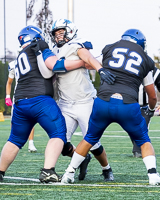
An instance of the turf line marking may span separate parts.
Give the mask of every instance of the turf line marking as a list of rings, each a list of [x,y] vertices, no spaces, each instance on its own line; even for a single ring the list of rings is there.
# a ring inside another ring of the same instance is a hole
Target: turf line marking
[[[62,185],[68,186],[66,185],[71,186],[81,186],[96,187],[136,187],[134,188],[139,187],[160,187],[160,184],[159,186],[145,185],[127,185],[109,184],[105,185],[97,184],[71,184],[55,183],[40,183],[39,179],[28,178],[18,177],[5,176],[5,177],[3,178],[8,179],[23,180],[37,182],[39,182],[39,184],[35,183],[8,183],[0,182],[0,185],[19,185],[30,186],[49,185],[64,186]]]
[[[129,136],[128,135],[124,136],[116,135],[102,135],[102,137],[108,137],[119,138],[117,137],[122,138],[128,138]],[[75,132],[74,135],[78,136],[82,136],[82,132]],[[152,139],[160,139],[160,137],[149,137]],[[124,131],[109,131],[112,132],[126,132]],[[104,132],[107,133],[107,131]]]
[[[41,184],[33,183],[32,184],[30,183],[26,184],[28,183],[6,183],[0,182],[0,185],[10,185],[25,186],[45,186],[43,185],[48,186],[72,186],[72,187],[76,186],[77,188],[77,186],[84,187],[82,186],[89,187],[127,187],[138,188],[136,187],[140,188],[138,187],[143,188],[151,188],[155,187],[158,188],[156,187],[160,188],[160,185],[156,186],[148,185],[114,185],[106,184],[108,185],[92,184],[71,184],[55,183],[50,183],[46,184],[46,183]]]
[[[39,179],[28,178],[16,177],[5,176],[4,178],[9,179],[22,180],[24,180],[36,182],[40,182]]]

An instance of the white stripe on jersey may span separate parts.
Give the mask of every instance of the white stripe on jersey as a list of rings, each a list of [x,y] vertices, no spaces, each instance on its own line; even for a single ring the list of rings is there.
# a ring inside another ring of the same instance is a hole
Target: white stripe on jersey
[[[160,72],[160,71],[157,67],[156,73],[154,75],[154,82],[155,82]]]

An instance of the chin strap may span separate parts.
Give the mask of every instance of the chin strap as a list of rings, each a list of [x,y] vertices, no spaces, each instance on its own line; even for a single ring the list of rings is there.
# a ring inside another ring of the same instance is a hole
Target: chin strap
[[[63,46],[66,42],[65,40],[62,40],[58,41],[58,43],[56,43],[58,48]]]

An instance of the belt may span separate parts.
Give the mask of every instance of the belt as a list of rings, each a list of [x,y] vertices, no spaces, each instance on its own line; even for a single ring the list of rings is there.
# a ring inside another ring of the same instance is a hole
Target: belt
[[[112,94],[111,98],[113,98],[123,100],[123,98],[121,94],[117,93],[113,94]]]

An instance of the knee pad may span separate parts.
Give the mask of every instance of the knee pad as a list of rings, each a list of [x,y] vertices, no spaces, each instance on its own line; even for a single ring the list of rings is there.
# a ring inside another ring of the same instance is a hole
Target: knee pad
[[[102,144],[100,147],[94,150],[90,150],[93,155],[98,156],[102,153],[104,148],[103,148]]]
[[[73,145],[69,142],[67,142],[64,146],[62,151],[62,155],[65,156],[69,155],[71,153],[73,149]]]

